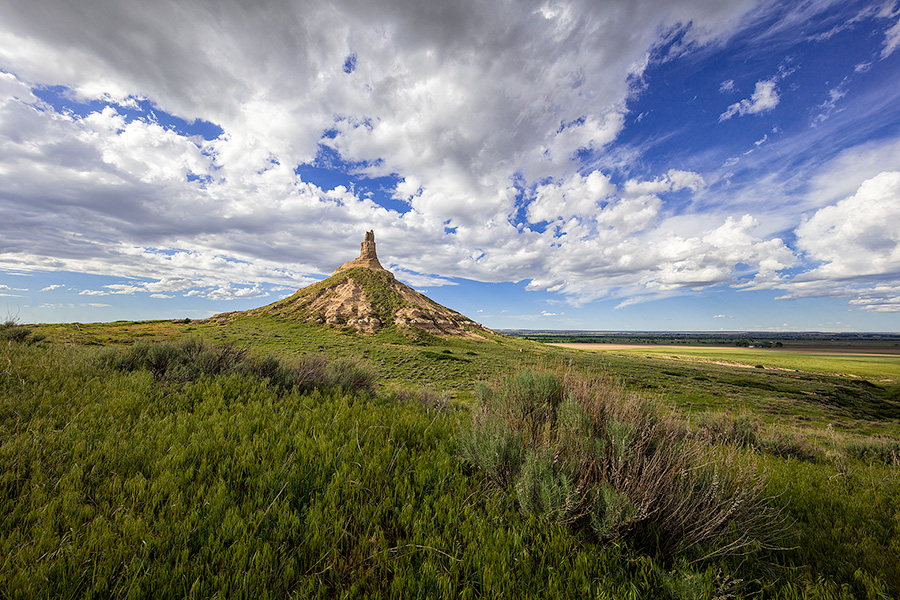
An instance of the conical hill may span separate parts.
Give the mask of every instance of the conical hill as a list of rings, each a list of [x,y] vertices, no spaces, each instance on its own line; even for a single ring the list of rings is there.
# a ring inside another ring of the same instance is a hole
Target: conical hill
[[[341,266],[328,278],[299,290],[292,295],[269,305],[248,311],[242,314],[262,314],[338,327],[347,327],[364,332],[374,332],[384,328],[414,328],[437,335],[479,336],[488,331],[467,317],[441,305],[397,280],[392,273],[381,266],[375,253],[374,233],[370,231],[361,245],[360,257]],[[219,317],[232,317],[242,313],[230,313]]]

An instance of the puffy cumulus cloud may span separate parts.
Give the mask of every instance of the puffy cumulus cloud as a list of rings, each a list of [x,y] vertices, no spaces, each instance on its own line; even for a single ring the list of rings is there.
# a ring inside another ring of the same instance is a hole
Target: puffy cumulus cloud
[[[548,183],[537,187],[534,200],[527,208],[528,220],[533,223],[544,221],[566,220],[572,217],[590,217],[599,212],[599,205],[617,190],[608,178],[599,171],[595,171],[586,176],[582,176],[576,173],[559,183]]]
[[[150,3],[132,6],[110,0],[97,0],[86,7],[60,1],[49,11],[43,2],[20,3],[6,11],[0,27],[0,148],[0,267],[19,269],[65,270],[130,278],[119,286],[82,292],[199,296],[219,299],[260,296],[276,286],[299,288],[355,255],[363,231],[376,229],[382,263],[405,267],[411,281],[434,286],[453,276],[489,281],[530,281],[532,289],[551,289],[582,299],[613,293],[652,293],[734,282],[745,276],[738,264],[766,279],[792,261],[781,241],[757,238],[752,219],[727,220],[700,232],[668,231],[664,193],[702,190],[705,181],[697,172],[672,170],[651,181],[628,180],[619,191],[601,171],[579,174],[578,151],[603,151],[622,131],[627,102],[656,48],[677,30],[685,49],[730,34],[755,1],[657,0],[402,3],[393,1],[304,3],[269,0],[252,4],[203,0],[180,5]],[[327,190],[298,176],[295,169],[320,157],[323,145],[363,176],[395,175],[401,183],[391,192],[409,211],[394,212],[339,185]],[[185,135],[147,118],[129,116],[138,99],[189,122],[199,119],[220,125],[224,133],[212,141]],[[32,92],[39,86],[65,86],[77,99],[108,104],[81,114],[52,109]],[[734,114],[751,114],[775,107],[779,97],[773,81],[760,81],[752,97],[735,105]],[[545,232],[516,221],[520,190],[534,190],[524,211],[529,223],[552,222]]]
[[[258,285],[241,287],[228,284],[214,289],[207,293],[206,297],[215,300],[222,300],[261,298],[269,294]]]
[[[777,273],[795,264],[796,260],[794,255],[781,239],[763,240],[751,233],[760,224],[751,215],[744,215],[739,221],[729,216],[722,225],[700,237],[683,238],[672,233],[656,246],[660,259],[658,269],[644,278],[647,288],[668,291],[684,288],[694,288],[731,283],[744,287],[755,286],[779,277]],[[737,284],[737,277],[754,273],[753,280]],[[743,272],[739,265],[744,265]]]
[[[750,98],[746,98],[729,106],[719,117],[719,122],[738,116],[757,114],[774,109],[780,101],[780,97],[776,87],[776,80],[768,80],[758,81],[755,86],[754,92]]]
[[[846,298],[853,309],[875,312],[899,312],[900,307],[900,234],[894,225],[900,218],[900,172],[886,171],[864,181],[854,194],[816,211],[796,229],[797,247],[804,252],[810,267],[788,280],[773,282],[771,286],[787,291],[780,299],[792,299],[810,297],[829,297]]]
[[[121,173],[144,183],[153,184],[177,183],[186,179],[189,174],[200,176],[208,176],[213,167],[210,157],[203,154],[203,148],[193,140],[161,126],[157,123],[138,120],[128,121],[111,106],[106,106],[101,111],[91,113],[76,123],[82,131],[80,137],[99,152],[101,161]]]
[[[580,241],[567,239],[569,235],[548,239],[547,233],[543,234],[543,253],[548,265],[553,264],[552,275],[532,279],[528,288],[560,292],[568,295],[577,303],[605,297],[627,298],[621,305],[711,286],[730,285],[741,287],[761,286],[779,280],[780,272],[796,264],[794,253],[779,239],[765,240],[753,234],[759,223],[748,214],[738,219],[728,217],[718,226],[699,235],[683,236],[671,231],[664,220],[626,235],[588,238]]]
[[[688,189],[692,191],[696,191],[704,187],[705,182],[700,174],[690,171],[686,171],[674,169],[670,169],[666,175],[649,181],[640,181],[633,179],[629,180],[625,183],[624,194],[629,195],[656,194],[666,192]]]
[[[811,278],[838,279],[864,277],[870,275],[880,275],[900,277],[900,230],[896,225],[900,220],[900,171],[884,172],[863,182],[855,194],[832,205],[819,210],[796,230],[798,248],[806,252],[812,260],[823,263],[806,275]]]
[[[635,197],[625,197],[609,204],[596,216],[597,226],[608,240],[611,236],[618,238],[643,231],[656,221],[662,202],[656,195],[643,195]]]

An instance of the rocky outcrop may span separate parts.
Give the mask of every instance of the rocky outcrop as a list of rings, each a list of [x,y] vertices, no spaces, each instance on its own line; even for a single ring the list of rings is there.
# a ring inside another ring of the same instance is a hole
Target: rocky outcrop
[[[243,314],[266,314],[283,318],[371,333],[387,327],[393,327],[400,331],[414,329],[441,336],[449,335],[456,336],[481,337],[489,331],[463,315],[441,305],[399,281],[379,263],[376,253],[374,231],[368,231],[362,243],[359,257],[342,265],[327,279],[300,289],[292,295],[269,305],[248,311]],[[214,316],[232,319],[241,313]]]
[[[356,267],[363,267],[388,273],[393,277],[393,274],[382,267],[377,257],[376,250],[374,231],[370,230],[365,235],[364,240],[361,244],[360,256],[354,260],[346,262],[335,270],[333,275],[345,270]]]

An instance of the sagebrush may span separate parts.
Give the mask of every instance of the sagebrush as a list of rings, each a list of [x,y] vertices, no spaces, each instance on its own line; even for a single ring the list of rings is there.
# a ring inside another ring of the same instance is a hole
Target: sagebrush
[[[772,544],[785,523],[767,501],[764,476],[735,450],[711,445],[689,436],[682,423],[664,413],[656,403],[624,390],[622,386],[606,378],[548,374],[525,369],[490,386],[479,387],[479,404],[473,409],[471,426],[462,431],[460,447],[463,459],[482,468],[497,485],[513,487],[521,509],[586,534],[597,540],[624,539],[667,556],[683,553],[702,556],[740,553]]]

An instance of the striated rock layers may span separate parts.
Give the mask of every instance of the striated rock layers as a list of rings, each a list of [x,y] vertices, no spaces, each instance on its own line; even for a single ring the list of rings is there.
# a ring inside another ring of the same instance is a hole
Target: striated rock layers
[[[478,337],[487,330],[463,315],[441,305],[397,280],[391,272],[383,268],[376,255],[374,231],[368,231],[361,245],[360,257],[343,264],[327,279],[299,290],[289,297],[264,307],[248,311],[247,314],[264,314],[340,327],[347,327],[363,332],[373,332],[386,327],[414,328],[436,335],[458,335]],[[229,318],[237,314],[231,313],[218,318]]]
[[[384,272],[394,276],[390,272],[383,268],[377,258],[374,231],[370,230],[365,235],[364,241],[361,244],[360,256],[354,260],[346,262],[335,270],[333,275],[341,271],[357,267],[363,267]]]

